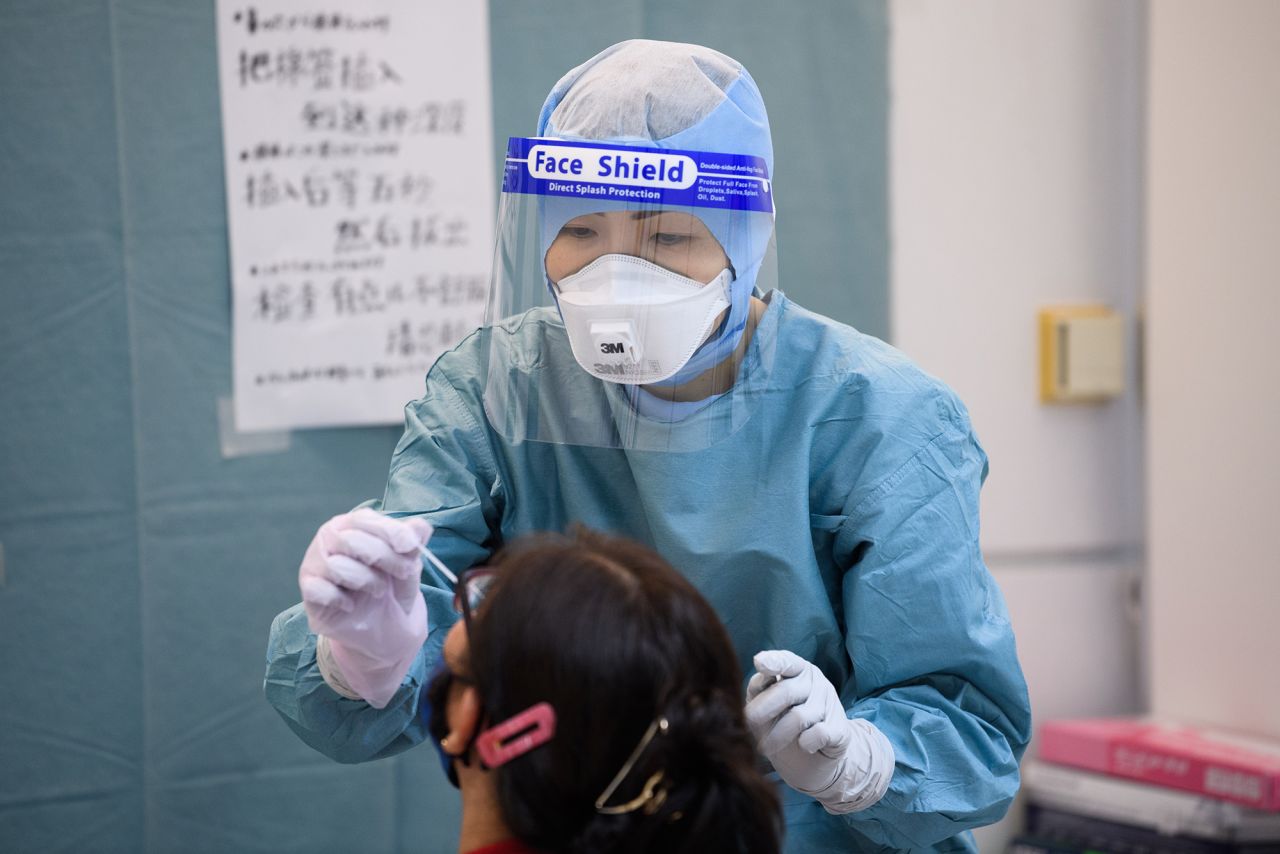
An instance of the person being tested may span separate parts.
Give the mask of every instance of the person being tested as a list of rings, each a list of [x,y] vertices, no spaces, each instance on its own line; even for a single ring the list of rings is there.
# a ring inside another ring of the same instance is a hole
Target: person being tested
[[[464,571],[455,596],[461,618],[446,635],[442,665],[427,686],[429,731],[462,798],[461,851],[488,854],[626,852],[777,854],[782,819],[774,786],[760,773],[741,705],[741,676],[728,636],[710,606],[689,583],[649,548],[580,529],[570,536],[529,536],[503,548],[490,565]]]
[[[725,622],[744,672],[756,671],[746,689],[748,723],[781,782],[789,851],[975,850],[968,829],[1000,819],[1019,786],[1018,762],[1030,736],[1029,704],[1005,605],[979,553],[978,493],[988,466],[964,407],[952,392],[886,344],[798,306],[778,290],[773,259],[773,149],[764,103],[747,69],[721,53],[694,45],[632,40],[609,48],[568,73],[547,97],[534,137],[510,140],[486,324],[434,363],[422,397],[406,406],[406,423],[381,502],[331,520],[319,529],[299,571],[303,602],[273,624],[266,689],[269,699],[304,742],[343,762],[390,755],[428,738],[418,708],[454,616],[448,583],[435,579],[419,596],[415,578],[440,574],[418,558],[425,540],[453,573],[484,562],[503,542],[522,533],[582,523],[651,545],[703,593]]]

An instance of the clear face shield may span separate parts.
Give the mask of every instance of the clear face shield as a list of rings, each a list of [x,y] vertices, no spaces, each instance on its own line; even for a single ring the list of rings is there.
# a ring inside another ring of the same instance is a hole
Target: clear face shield
[[[771,186],[763,160],[750,156],[513,137],[509,144],[499,216],[493,276],[485,321],[489,331],[484,400],[491,426],[509,440],[657,450],[698,450],[727,437],[748,421],[767,381],[773,350],[761,298],[776,285]]]

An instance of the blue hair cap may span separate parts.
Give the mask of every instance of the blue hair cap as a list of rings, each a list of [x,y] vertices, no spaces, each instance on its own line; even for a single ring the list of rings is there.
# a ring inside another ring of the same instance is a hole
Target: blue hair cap
[[[763,159],[773,177],[773,150],[765,105],[755,81],[739,62],[721,53],[698,45],[647,40],[630,40],[613,45],[565,74],[547,97],[538,119],[538,135],[572,140],[609,142],[666,148],[753,155]]]

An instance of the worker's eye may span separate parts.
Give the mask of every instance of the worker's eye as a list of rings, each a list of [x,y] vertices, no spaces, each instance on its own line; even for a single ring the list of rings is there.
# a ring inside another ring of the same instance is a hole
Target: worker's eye
[[[566,225],[560,230],[559,234],[572,239],[581,240],[589,239],[595,236],[595,231],[589,227]]]
[[[687,233],[671,232],[657,232],[654,236],[655,242],[660,246],[668,247],[681,246],[686,244],[691,240],[691,235]]]

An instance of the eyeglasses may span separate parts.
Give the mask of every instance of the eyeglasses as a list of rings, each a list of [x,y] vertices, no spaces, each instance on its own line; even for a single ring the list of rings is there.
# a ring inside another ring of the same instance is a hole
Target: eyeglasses
[[[488,567],[476,567],[463,572],[455,589],[453,603],[454,610],[462,615],[468,634],[470,633],[473,614],[477,611],[498,576],[496,570]]]

